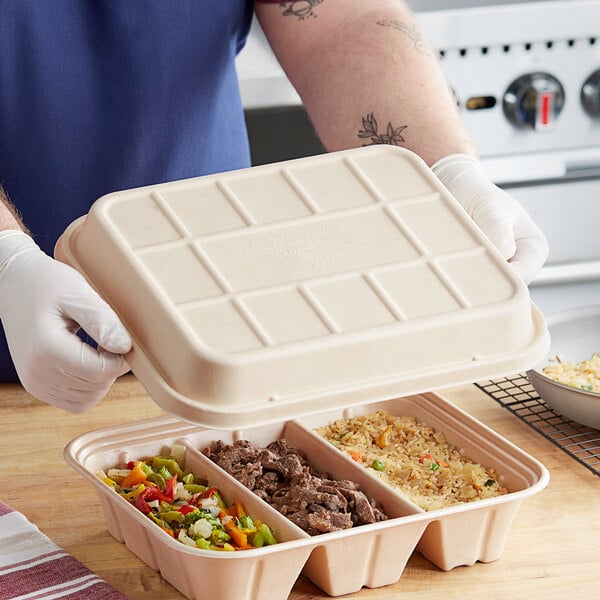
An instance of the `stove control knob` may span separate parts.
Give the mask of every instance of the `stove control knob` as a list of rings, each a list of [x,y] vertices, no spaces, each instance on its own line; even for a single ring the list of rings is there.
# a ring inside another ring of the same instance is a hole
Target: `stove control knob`
[[[586,112],[591,116],[596,118],[600,117],[600,69],[590,75],[584,83],[581,90],[581,102]]]
[[[521,76],[510,84],[503,97],[503,109],[506,117],[516,128],[529,128],[539,131],[551,130],[563,107],[564,101],[564,89],[558,80],[548,73],[538,72]]]

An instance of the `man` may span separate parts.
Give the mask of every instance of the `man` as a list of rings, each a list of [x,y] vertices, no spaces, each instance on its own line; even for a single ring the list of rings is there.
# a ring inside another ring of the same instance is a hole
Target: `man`
[[[328,151],[381,143],[405,146],[423,158],[526,282],[532,279],[548,255],[545,238],[519,204],[486,179],[434,54],[424,40],[406,5],[398,0],[307,0],[288,2],[265,0],[144,1],[0,0],[0,178],[5,190],[0,207],[0,313],[12,361],[3,349],[2,381],[19,379],[28,391],[41,400],[75,412],[87,409],[104,396],[115,378],[128,370],[122,355],[132,347],[130,337],[112,310],[95,294],[78,273],[50,258],[56,238],[73,219],[87,212],[92,202],[106,192],[250,166],[250,160],[234,62],[247,36],[253,9],[284,70],[298,91],[321,140]],[[76,334],[80,327],[98,343],[100,351],[82,342]]]

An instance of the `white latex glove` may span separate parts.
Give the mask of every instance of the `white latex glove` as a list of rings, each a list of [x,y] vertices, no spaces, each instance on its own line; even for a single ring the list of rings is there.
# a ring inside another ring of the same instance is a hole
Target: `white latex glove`
[[[548,257],[548,244],[544,235],[525,210],[515,199],[490,181],[478,160],[473,156],[462,154],[456,154],[442,158],[432,166],[432,170],[440,180],[497,248],[522,280],[527,284],[532,281]]]
[[[27,391],[40,400],[72,412],[82,412],[101,400],[117,377],[127,372],[129,368],[122,355],[131,349],[131,338],[113,311],[74,269],[49,257],[23,232],[11,230],[0,232],[0,315],[13,361],[22,384]],[[76,334],[81,327],[104,349],[97,350],[81,340]]]

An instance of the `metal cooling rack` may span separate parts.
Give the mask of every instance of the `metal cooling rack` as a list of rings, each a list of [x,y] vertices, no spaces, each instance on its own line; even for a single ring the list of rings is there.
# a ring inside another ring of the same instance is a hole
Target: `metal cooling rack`
[[[595,474],[600,476],[600,431],[579,424],[564,417],[557,413],[542,400],[524,374],[518,374],[513,376],[475,383],[474,384],[512,413]]]

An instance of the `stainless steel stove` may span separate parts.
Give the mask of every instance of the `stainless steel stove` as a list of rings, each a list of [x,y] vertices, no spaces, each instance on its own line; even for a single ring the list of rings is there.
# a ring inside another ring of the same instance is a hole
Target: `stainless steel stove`
[[[440,52],[442,69],[459,102],[467,128],[477,143],[485,169],[493,180],[518,198],[547,235],[550,245],[550,260],[530,287],[533,299],[547,315],[568,308],[600,303],[600,0],[490,0],[408,0],[432,46]],[[242,95],[247,110],[251,143],[269,138],[268,128],[261,125],[252,129],[252,117],[264,117],[268,123],[278,115],[282,123],[298,129],[298,134],[284,137],[304,146],[280,148],[281,155],[267,156],[263,162],[322,151],[307,121],[303,120],[301,102],[273,56],[258,26],[254,26],[247,46],[237,61]]]

